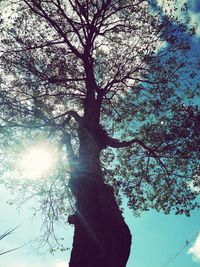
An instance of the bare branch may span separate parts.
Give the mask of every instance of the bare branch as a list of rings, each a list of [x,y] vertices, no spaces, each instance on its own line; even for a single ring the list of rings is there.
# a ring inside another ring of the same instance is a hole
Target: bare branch
[[[0,240],[4,239],[5,237],[13,233],[19,226],[16,227],[11,229],[6,231],[6,232],[1,235],[0,236]],[[19,246],[21,247],[14,248],[9,250],[3,251],[1,252],[0,250],[0,256],[16,250],[21,248],[25,246]]]

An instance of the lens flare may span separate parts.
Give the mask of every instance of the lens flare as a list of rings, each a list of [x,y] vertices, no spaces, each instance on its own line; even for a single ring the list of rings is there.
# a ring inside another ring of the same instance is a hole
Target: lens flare
[[[47,146],[43,145],[37,145],[30,147],[22,156],[20,160],[20,168],[22,171],[23,178],[36,179],[40,178],[49,172],[53,166],[55,162],[55,156],[56,158],[55,152],[53,149]]]

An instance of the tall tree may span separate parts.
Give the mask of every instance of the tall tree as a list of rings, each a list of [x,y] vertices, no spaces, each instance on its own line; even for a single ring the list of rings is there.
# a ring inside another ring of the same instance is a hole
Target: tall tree
[[[13,137],[9,139],[8,144],[19,140],[21,134],[29,129],[29,133],[47,132],[49,138],[60,140],[60,145],[66,147],[70,178],[58,176],[50,184],[50,189],[37,195],[54,194],[54,198],[47,198],[41,203],[42,208],[48,207],[48,218],[57,220],[62,210],[58,203],[65,209],[63,200],[65,187],[70,188],[75,200],[75,213],[67,219],[75,228],[70,267],[88,266],[124,267],[129,256],[131,243],[131,235],[118,206],[125,195],[128,201],[128,205],[136,215],[151,208],[168,213],[173,210],[178,214],[189,214],[192,209],[199,207],[195,199],[199,191],[193,188],[199,185],[199,126],[200,110],[193,103],[198,94],[194,88],[198,88],[196,71],[198,64],[194,66],[194,59],[189,54],[191,37],[194,33],[194,27],[189,29],[173,15],[177,8],[170,8],[176,1],[166,1],[166,12],[156,1],[136,0],[79,0],[23,0],[14,2],[7,7],[8,13],[2,16],[1,25],[1,88],[0,92],[2,135],[11,131]],[[187,8],[185,4],[181,9],[187,13]],[[62,187],[58,186],[62,179]],[[55,186],[55,192],[51,189]]]

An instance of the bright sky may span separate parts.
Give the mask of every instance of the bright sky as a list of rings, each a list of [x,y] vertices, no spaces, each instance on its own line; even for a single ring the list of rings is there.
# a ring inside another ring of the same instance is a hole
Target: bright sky
[[[168,216],[154,212],[144,213],[139,219],[132,216],[130,211],[125,209],[125,217],[133,236],[131,253],[127,267],[164,267],[168,266],[173,267],[196,267],[200,266],[200,233],[200,215],[199,211],[192,212],[191,217],[168,215]],[[40,232],[41,222],[40,218],[31,218],[32,212],[30,208],[35,203],[30,203],[29,206],[25,206],[19,213],[14,206],[10,206],[6,202],[11,195],[1,185],[0,190],[1,199],[0,212],[1,212],[0,225],[1,233],[12,227],[20,226],[13,234],[0,242],[0,249],[9,249],[23,245],[36,237]],[[49,254],[43,255],[38,255],[29,244],[25,247],[5,255],[1,256],[1,266],[6,267],[67,267],[70,255],[70,251],[58,253],[53,256]],[[200,35],[200,0],[190,0],[191,8],[190,13],[192,17],[192,21],[199,24],[198,32]],[[73,228],[68,226],[66,222],[66,229],[60,229],[60,233],[65,237],[68,247],[71,247],[73,232]],[[195,39],[197,50],[200,46],[200,39]],[[23,160],[28,164],[29,160],[28,156]],[[170,259],[177,255],[170,263],[169,262]],[[47,157],[47,161],[52,159]],[[37,154],[35,159],[37,162]],[[185,246],[185,249],[181,249]],[[186,243],[191,240],[188,244]]]
[[[131,253],[127,267],[163,267],[167,266],[176,267],[196,267],[200,266],[200,237],[192,241],[169,265],[165,265],[168,259],[176,255],[183,247],[186,241],[191,239],[194,235],[194,232],[200,231],[200,215],[199,211],[194,212],[190,218],[183,216],[164,215],[156,212],[151,212],[143,214],[140,218],[134,218],[130,211],[126,210],[125,214],[126,220],[129,226],[133,236]],[[0,192],[1,198],[1,205],[0,209],[2,214],[0,222],[2,232],[6,230],[10,227],[20,226],[13,234],[0,243],[0,249],[8,249],[20,246],[25,244],[36,237],[40,232],[41,222],[39,218],[31,218],[32,214],[30,207],[33,203],[23,208],[19,214],[14,206],[10,206],[6,203],[9,193],[1,188]],[[36,251],[32,250],[31,245],[25,247],[5,255],[1,256],[1,266],[8,267],[68,267],[67,262],[69,261],[70,251],[62,253],[58,253],[53,256],[49,254],[43,255],[37,255]],[[66,225],[67,229],[61,229],[61,232],[67,241],[67,245],[70,247],[72,242],[73,228]]]
[[[19,167],[22,173],[23,177],[27,178],[28,179],[36,179],[49,172],[53,167],[55,163],[57,156],[55,152],[51,146],[47,146],[47,144],[42,143],[38,143],[40,144],[30,146],[26,151],[22,152],[22,153],[19,159]]]

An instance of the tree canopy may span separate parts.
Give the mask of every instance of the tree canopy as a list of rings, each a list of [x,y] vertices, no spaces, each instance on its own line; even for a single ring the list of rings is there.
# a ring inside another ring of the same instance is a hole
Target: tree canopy
[[[177,214],[189,215],[191,210],[199,206],[197,201],[199,181],[200,145],[199,131],[200,111],[195,102],[199,96],[199,78],[197,74],[200,60],[192,52],[191,42],[196,28],[187,26],[174,15],[178,8],[172,5],[178,1],[165,1],[166,9],[158,1],[134,0],[97,0],[93,1],[71,0],[22,0],[5,3],[4,10],[8,12],[1,15],[0,33],[1,37],[0,50],[0,113],[2,157],[7,165],[11,161],[11,168],[15,161],[15,153],[19,152],[21,146],[25,147],[35,140],[45,138],[58,145],[58,150],[67,144],[63,141],[67,137],[71,137],[73,150],[78,154],[79,140],[77,125],[83,121],[92,132],[101,148],[101,160],[105,181],[113,186],[119,203],[126,197],[128,201],[128,205],[135,215],[150,209],[162,210],[165,214],[173,211]],[[60,157],[60,164],[50,177],[33,182],[37,185],[30,187],[30,181],[14,181],[14,187],[20,186],[38,198],[41,206],[50,222],[64,218],[73,204],[67,200],[72,198],[66,182],[69,177],[63,153]],[[187,6],[183,4],[181,8],[185,21],[189,22],[187,15]],[[47,223],[49,233],[54,234],[51,225]],[[68,157],[71,151],[68,145]],[[0,170],[5,173],[5,169]]]

